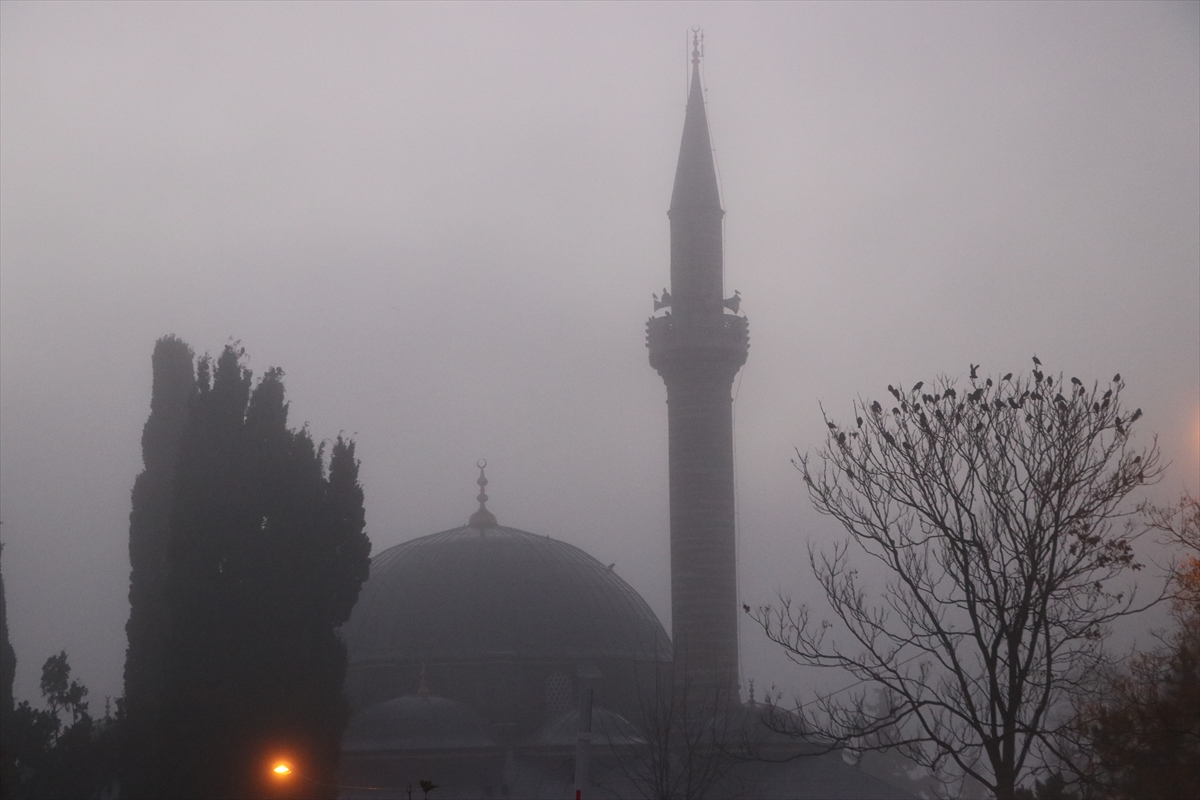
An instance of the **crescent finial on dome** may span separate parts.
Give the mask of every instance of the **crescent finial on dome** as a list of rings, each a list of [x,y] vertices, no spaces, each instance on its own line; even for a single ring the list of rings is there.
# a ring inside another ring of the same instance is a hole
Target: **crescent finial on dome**
[[[497,527],[497,518],[485,507],[488,499],[485,488],[488,483],[485,473],[487,463],[485,458],[476,463],[480,471],[480,475],[476,482],[481,489],[476,498],[480,505],[478,510],[471,516],[468,522],[468,526],[475,528],[482,533],[485,529]]]

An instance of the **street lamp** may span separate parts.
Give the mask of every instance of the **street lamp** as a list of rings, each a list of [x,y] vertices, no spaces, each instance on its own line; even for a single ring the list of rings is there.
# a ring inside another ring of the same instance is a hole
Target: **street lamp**
[[[400,791],[394,787],[358,786],[323,783],[296,771],[292,763],[282,759],[278,759],[270,763],[269,771],[270,777],[281,785],[295,777],[315,786],[337,790],[392,791]],[[429,792],[438,787],[431,782],[422,780],[421,785],[427,798]]]

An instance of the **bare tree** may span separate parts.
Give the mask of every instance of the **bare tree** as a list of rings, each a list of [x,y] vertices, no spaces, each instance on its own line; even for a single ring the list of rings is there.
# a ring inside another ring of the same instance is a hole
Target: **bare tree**
[[[819,618],[782,595],[780,605],[745,610],[799,664],[844,668],[864,685],[861,690],[825,697],[798,711],[806,728],[840,747],[897,748],[938,775],[972,776],[1002,800],[1009,800],[1025,777],[1038,770],[1058,728],[1069,723],[1063,701],[1086,687],[1090,672],[1106,658],[1102,644],[1109,624],[1161,600],[1135,601],[1135,586],[1117,585],[1123,572],[1140,569],[1131,542],[1142,533],[1127,502],[1131,493],[1161,475],[1157,442],[1137,451],[1129,441],[1141,411],[1126,412],[1120,402],[1125,385],[1118,374],[1106,386],[1044,375],[1036,358],[1030,375],[981,378],[972,364],[968,388],[946,378],[905,391],[889,386],[892,402],[857,400],[852,424],[844,427],[826,416],[828,443],[813,457],[801,456],[797,463],[816,509],[838,520],[850,536],[830,552],[809,551],[810,564],[840,625]],[[860,576],[851,559],[852,551],[868,558],[885,578]],[[865,700],[870,687],[881,687],[887,702],[878,707]]]
[[[1185,551],[1182,560],[1171,565],[1172,580],[1177,591],[1176,599],[1178,603],[1200,605],[1200,499],[1185,491],[1175,505],[1162,506],[1146,503],[1142,508],[1150,526],[1159,533],[1159,542],[1169,547],[1181,548]]]
[[[727,697],[726,682],[693,682],[687,668],[671,663],[655,667],[651,686],[639,685],[639,705],[637,717],[630,721],[638,730],[641,739],[633,746],[612,749],[617,769],[639,795],[649,800],[668,800],[703,797],[727,777],[736,759],[737,734],[736,721],[729,712],[738,699]],[[610,739],[617,732],[601,731]]]

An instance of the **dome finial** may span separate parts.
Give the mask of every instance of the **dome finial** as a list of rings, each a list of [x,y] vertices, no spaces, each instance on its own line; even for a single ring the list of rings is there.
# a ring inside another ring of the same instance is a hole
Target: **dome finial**
[[[692,61],[693,66],[698,66],[702,55],[702,33],[698,27],[693,27],[693,40]]]
[[[497,527],[496,517],[486,508],[487,495],[485,489],[488,481],[485,475],[485,469],[487,465],[486,459],[482,459],[476,463],[480,471],[480,475],[477,481],[480,491],[476,498],[479,503],[479,509],[469,518],[468,525],[482,531],[487,528]]]

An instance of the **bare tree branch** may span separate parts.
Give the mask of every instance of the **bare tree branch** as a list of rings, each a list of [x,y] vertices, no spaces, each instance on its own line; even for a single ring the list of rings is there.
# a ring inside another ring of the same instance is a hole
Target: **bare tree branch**
[[[968,389],[944,377],[926,389],[920,381],[908,393],[889,386],[890,403],[860,399],[853,404],[854,422],[845,426],[825,415],[828,442],[815,456],[798,454],[797,464],[817,511],[835,518],[850,536],[830,551],[809,550],[809,563],[839,624],[817,619],[788,599],[746,612],[799,664],[843,668],[860,681],[883,690],[884,703],[867,703],[867,690],[823,698],[798,711],[808,729],[841,746],[863,749],[899,748],[930,771],[974,778],[1000,798],[1011,798],[1020,781],[1040,764],[1039,756],[1062,724],[1057,713],[1066,698],[1087,688],[1089,673],[1106,660],[1102,642],[1111,623],[1162,600],[1164,592],[1141,602],[1123,574],[1141,569],[1131,545],[1145,530],[1128,498],[1136,489],[1156,481],[1162,472],[1157,443],[1136,449],[1130,439],[1141,412],[1122,409],[1120,375],[1104,386],[1043,374],[1037,361],[1030,375],[978,378],[973,367]],[[863,580],[852,563],[852,550],[885,567],[887,582]]]

